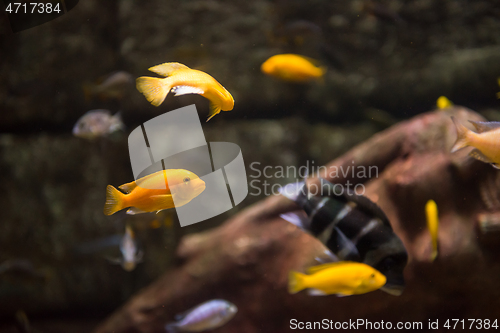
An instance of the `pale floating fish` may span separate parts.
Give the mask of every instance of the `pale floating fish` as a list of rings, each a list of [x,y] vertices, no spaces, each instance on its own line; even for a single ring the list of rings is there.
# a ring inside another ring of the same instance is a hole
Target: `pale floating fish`
[[[313,296],[330,295],[346,296],[367,293],[381,288],[386,282],[386,277],[374,268],[365,264],[356,262],[343,261],[335,263],[329,263],[317,266],[310,267],[308,270],[309,275],[302,274],[298,272],[291,271],[289,274],[289,292],[293,294],[305,289],[309,289],[309,295]]]
[[[380,289],[393,295],[400,295],[404,288],[404,282],[403,271],[407,263],[408,256],[404,245],[394,232],[387,218],[381,209],[366,197],[350,193],[344,188],[341,195],[336,195],[339,191],[328,181],[321,179],[322,184],[320,196],[310,194],[304,182],[289,184],[282,189],[282,195],[296,202],[303,210],[280,215],[283,219],[296,225],[316,237],[342,261],[354,261],[364,263],[378,270],[387,278],[387,283]]]
[[[180,332],[200,332],[213,329],[222,326],[232,319],[237,312],[237,307],[233,304],[225,300],[215,299],[203,303],[188,311],[183,314],[176,316],[176,322],[167,324],[165,328],[169,333]]]
[[[124,193],[109,185],[107,186],[106,199],[104,210],[104,215],[111,215],[122,209],[129,208],[127,213],[132,215],[149,212],[158,212],[163,210],[182,206],[188,203],[200,194],[205,190],[205,182],[192,172],[182,169],[169,169],[159,171],[139,179],[130,183],[124,184],[119,187]]]
[[[103,100],[110,99],[122,99],[126,94],[133,86],[133,78],[131,74],[127,72],[123,71],[119,71],[109,74],[100,84],[87,84],[83,86],[85,96],[87,100],[91,100],[93,96],[97,96]]]
[[[485,163],[489,163],[494,167],[498,169],[500,168],[500,122],[484,122],[468,121],[476,127],[477,132],[474,132],[458,122],[454,117],[450,117],[456,126],[457,134],[457,139],[450,152],[453,153],[468,146],[476,148],[470,152],[469,155],[470,156]]]
[[[125,129],[125,127],[122,121],[120,113],[116,113],[115,115],[111,115],[110,111],[102,109],[88,111],[79,119],[73,128],[73,134],[77,137],[93,140],[94,139],[107,136],[114,132]]]
[[[125,229],[125,233],[122,238],[120,242],[120,251],[122,255],[122,258],[116,259],[110,259],[113,263],[120,264],[124,270],[129,271],[134,270],[137,264],[142,262],[143,258],[143,252],[138,249],[137,240],[136,242],[135,234],[132,229],[128,224]]]
[[[38,279],[45,279],[47,276],[36,269],[31,261],[24,259],[10,259],[5,261],[0,264],[0,276],[9,274],[25,276],[32,277]]]
[[[435,260],[438,254],[438,232],[439,222],[437,205],[434,200],[429,200],[426,204],[425,208],[427,224],[427,227],[430,233],[431,237],[432,248],[431,261]]]
[[[171,62],[162,64],[149,68],[149,70],[155,73],[166,77],[167,78],[139,77],[136,81],[136,87],[146,98],[152,105],[157,106],[161,105],[169,92],[174,92],[175,96],[189,94],[199,94],[206,98],[210,101],[210,112],[207,121],[222,111],[229,111],[233,109],[234,105],[234,100],[231,94],[216,80],[208,74],[199,70],[192,69],[180,63]]]

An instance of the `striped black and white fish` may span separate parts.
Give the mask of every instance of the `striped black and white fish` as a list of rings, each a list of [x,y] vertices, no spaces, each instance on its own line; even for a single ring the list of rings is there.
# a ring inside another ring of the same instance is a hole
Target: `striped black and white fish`
[[[168,324],[165,328],[169,333],[180,332],[200,332],[213,329],[221,326],[227,323],[237,312],[237,307],[233,304],[225,300],[215,299],[203,303],[190,310],[189,310],[182,314],[176,316],[176,322]]]
[[[335,185],[321,178],[320,195],[312,195],[304,182],[289,184],[282,189],[281,193],[298,204],[303,211],[281,214],[282,218],[296,225],[316,237],[335,255],[334,260],[363,262],[373,267],[386,276],[388,282],[380,289],[393,295],[400,295],[404,288],[403,271],[407,263],[407,252],[402,242],[393,231],[388,219],[383,211],[374,203],[366,197],[349,192],[339,184]]]

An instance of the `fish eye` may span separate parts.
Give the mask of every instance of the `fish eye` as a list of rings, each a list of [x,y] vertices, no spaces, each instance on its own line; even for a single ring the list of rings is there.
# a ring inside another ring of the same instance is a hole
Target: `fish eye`
[[[183,180],[183,182],[187,183],[188,181],[189,183],[190,179],[189,177],[185,177]]]
[[[369,276],[372,278],[376,277],[375,276],[375,274],[373,273]]]

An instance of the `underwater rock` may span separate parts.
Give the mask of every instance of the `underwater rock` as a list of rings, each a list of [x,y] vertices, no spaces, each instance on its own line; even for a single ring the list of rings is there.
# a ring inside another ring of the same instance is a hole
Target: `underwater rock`
[[[182,241],[177,252],[178,265],[132,298],[97,328],[94,333],[115,332],[161,332],[165,324],[173,319],[174,315],[201,302],[215,297],[226,299],[238,306],[239,312],[230,323],[220,328],[217,332],[280,332],[288,330],[292,319],[300,321],[320,321],[325,318],[339,322],[360,319],[372,321],[407,321],[422,322],[425,330],[429,319],[445,320],[451,318],[488,318],[495,319],[500,309],[500,291],[497,286],[500,263],[497,257],[479,241],[474,222],[480,214],[500,210],[498,206],[487,206],[481,190],[493,177],[498,178],[498,171],[489,165],[468,157],[465,151],[449,154],[457,135],[450,117],[454,115],[462,124],[469,120],[482,120],[481,116],[463,107],[454,107],[448,110],[422,114],[408,121],[402,122],[376,135],[330,163],[322,176],[331,181],[344,184],[361,184],[367,188],[365,194],[385,211],[394,229],[408,250],[409,262],[405,270],[406,289],[399,298],[377,291],[360,296],[342,297],[310,297],[303,293],[291,295],[287,292],[287,275],[290,270],[302,270],[314,263],[314,258],[324,250],[320,242],[279,217],[280,213],[298,209],[292,202],[281,196],[272,196],[244,210],[216,229],[187,236]],[[426,227],[424,206],[429,199],[435,200],[439,209],[439,256],[431,263],[431,239]],[[378,167],[378,173],[369,179],[358,174],[335,174],[335,170],[353,165],[357,167]],[[498,189],[487,193],[491,202],[500,197]],[[319,180],[313,179],[308,182],[309,186]]]

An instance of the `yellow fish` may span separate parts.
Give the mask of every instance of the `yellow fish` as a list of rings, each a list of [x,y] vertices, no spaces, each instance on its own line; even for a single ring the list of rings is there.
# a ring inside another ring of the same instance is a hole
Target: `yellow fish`
[[[229,111],[233,109],[234,105],[234,100],[231,94],[217,81],[213,77],[202,71],[192,69],[182,64],[173,62],[161,64],[148,69],[154,73],[167,77],[165,78],[158,78],[142,76],[136,79],[136,87],[146,98],[153,106],[160,106],[170,91],[174,92],[175,96],[187,94],[199,94],[206,98],[210,101],[210,112],[207,121],[216,115],[221,111]]]
[[[386,281],[386,277],[376,269],[363,263],[346,261],[331,263],[310,267],[307,272],[311,275],[307,275],[297,272],[291,271],[289,274],[289,292],[293,294],[309,287],[309,295],[324,295],[335,294],[342,296],[367,293],[378,289],[385,285]]]
[[[440,96],[437,100],[437,105],[438,109],[445,109],[453,106],[454,105],[448,98],[444,96]]]
[[[317,61],[300,55],[292,54],[281,54],[270,57],[261,66],[261,71],[268,75],[276,77],[285,81],[300,83],[308,82],[322,77],[326,71],[325,68],[314,65]]]
[[[427,227],[429,231],[431,236],[432,248],[433,250],[431,256],[431,261],[434,261],[438,254],[438,226],[439,228],[438,210],[435,201],[429,200],[426,204],[425,208],[427,223]]]
[[[470,130],[463,125],[457,122],[454,117],[451,117],[457,129],[457,140],[451,150],[452,153],[467,146],[471,146],[476,148],[469,153],[470,156],[486,163],[491,163],[495,168],[500,169],[500,122],[482,122],[468,121],[473,124],[477,131],[476,133]]]
[[[120,186],[119,188],[127,193],[125,194],[110,185],[107,186],[106,201],[104,208],[104,215],[111,215],[120,210],[131,207],[127,212],[129,214],[136,214],[150,212],[156,212],[175,207],[179,207],[188,203],[204,191],[205,187],[205,182],[192,172],[182,169],[169,169],[159,171],[132,182]]]

